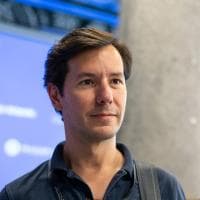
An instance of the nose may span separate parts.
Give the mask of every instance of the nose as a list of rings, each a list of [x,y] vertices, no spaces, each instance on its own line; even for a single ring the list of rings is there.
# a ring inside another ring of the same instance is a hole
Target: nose
[[[97,89],[96,100],[97,104],[101,105],[110,104],[113,102],[113,94],[112,89],[108,83],[102,83],[102,85],[101,83]]]

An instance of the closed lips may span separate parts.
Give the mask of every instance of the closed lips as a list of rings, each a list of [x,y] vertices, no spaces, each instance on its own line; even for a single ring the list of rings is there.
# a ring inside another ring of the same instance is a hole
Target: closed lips
[[[96,113],[98,114],[93,114],[90,116],[94,117],[107,116],[117,116],[117,114],[111,113]]]

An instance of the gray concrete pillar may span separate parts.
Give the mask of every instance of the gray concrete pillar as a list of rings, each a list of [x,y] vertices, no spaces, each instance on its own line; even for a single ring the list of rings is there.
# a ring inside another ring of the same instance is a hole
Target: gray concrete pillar
[[[154,163],[170,171],[176,175],[183,187],[188,197],[200,197],[200,21],[200,1],[194,0],[184,0],[180,1],[168,0],[123,0],[122,5],[120,35],[121,39],[129,46],[133,54],[133,75],[128,82],[128,107],[125,121],[119,134],[119,139],[127,144],[138,159],[146,160]]]

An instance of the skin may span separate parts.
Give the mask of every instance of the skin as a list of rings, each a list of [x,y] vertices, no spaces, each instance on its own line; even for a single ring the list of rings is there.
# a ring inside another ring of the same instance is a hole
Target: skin
[[[93,194],[94,198],[98,199],[102,199],[111,180],[114,175],[122,166],[124,161],[123,157],[116,147],[116,135],[120,127],[124,117],[127,94],[122,58],[116,48],[111,45],[107,45],[98,49],[90,50],[80,54],[72,59],[68,62],[69,71],[64,82],[63,95],[60,94],[56,86],[52,84],[48,84],[48,93],[53,104],[56,109],[62,111],[65,128],[66,141],[64,147],[64,151],[63,155],[66,163],[76,173],[88,184]]]

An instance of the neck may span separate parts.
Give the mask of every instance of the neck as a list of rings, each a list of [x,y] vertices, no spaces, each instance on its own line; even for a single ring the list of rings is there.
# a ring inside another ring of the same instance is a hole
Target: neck
[[[93,169],[100,170],[109,166],[109,167],[116,168],[121,168],[121,167],[123,163],[123,157],[116,147],[116,138],[114,137],[110,139],[104,141],[98,142],[93,142],[93,143],[85,141],[80,141],[76,139],[75,138],[75,143],[73,139],[69,137],[66,141],[65,145],[64,146],[64,157],[65,161],[74,171],[86,169]]]

